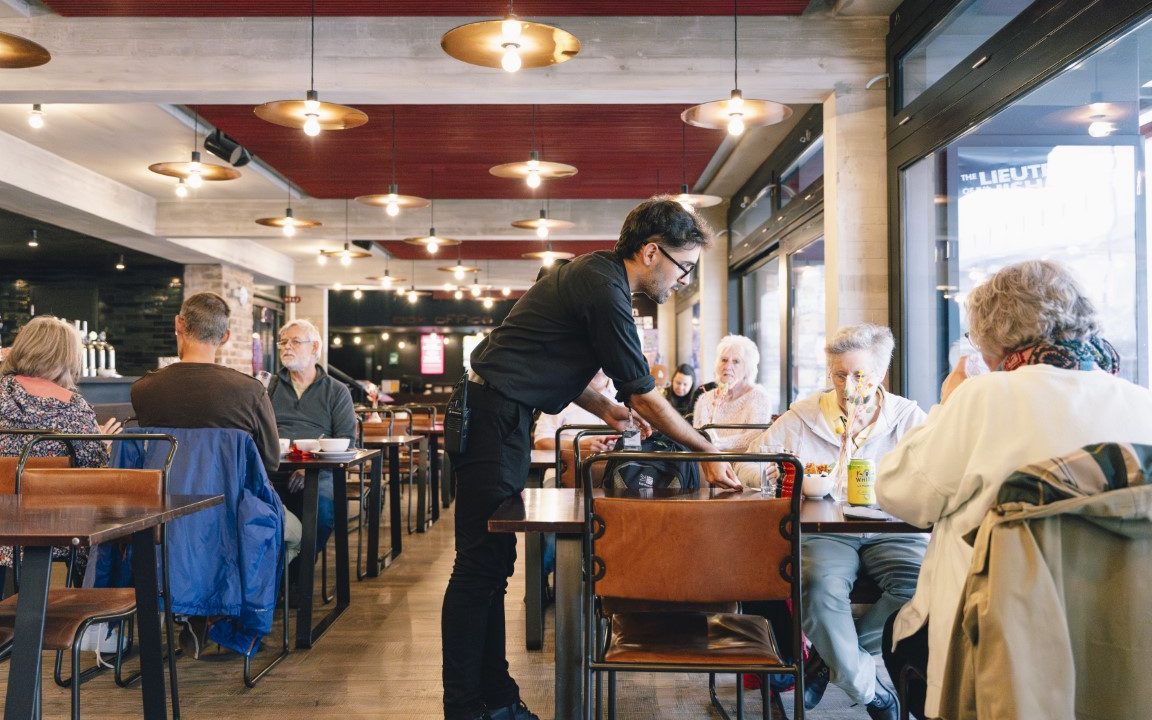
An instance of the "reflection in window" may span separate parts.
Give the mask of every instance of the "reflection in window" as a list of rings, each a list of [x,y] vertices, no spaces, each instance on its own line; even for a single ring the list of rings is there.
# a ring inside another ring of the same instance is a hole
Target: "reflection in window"
[[[1121,354],[1121,376],[1147,384],[1147,217],[1143,184],[1145,158],[1152,149],[1152,113],[1140,87],[1152,79],[1149,67],[1140,67],[1138,48],[1152,42],[1152,26],[1142,27],[1024,96],[961,138],[901,172],[901,189],[905,258],[905,326],[908,360],[906,394],[926,406],[937,401],[940,382],[950,369],[949,348],[958,342],[966,326],[962,304],[969,290],[1002,266],[1025,259],[1041,258],[1059,261],[1070,267],[1096,305],[1106,337]]]
[[[760,354],[759,375],[757,381],[767,391],[773,412],[783,412],[780,401],[782,380],[781,369],[781,317],[780,260],[777,256],[744,277],[743,285],[745,316],[742,332],[756,344]]]
[[[791,401],[816,393],[826,388],[825,337],[825,283],[824,240],[817,240],[789,257],[789,269],[792,292],[790,346],[791,366]]]
[[[1029,6],[1034,0],[963,0],[946,17],[899,59],[899,107],[905,107]]]
[[[803,190],[816,180],[822,177],[824,169],[823,137],[821,136],[811,143],[797,159],[782,172],[780,182],[780,188],[779,207],[782,208],[787,205]]]

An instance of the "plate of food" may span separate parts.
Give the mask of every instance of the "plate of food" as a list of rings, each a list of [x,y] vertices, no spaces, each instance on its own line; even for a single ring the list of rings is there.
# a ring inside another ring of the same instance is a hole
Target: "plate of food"
[[[802,485],[802,492],[805,497],[812,498],[822,498],[832,492],[835,481],[834,475],[835,463],[806,463],[804,467],[804,477]]]

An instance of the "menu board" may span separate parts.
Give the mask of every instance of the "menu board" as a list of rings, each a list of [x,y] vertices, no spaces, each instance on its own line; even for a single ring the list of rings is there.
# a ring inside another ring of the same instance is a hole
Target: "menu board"
[[[437,375],[444,374],[445,356],[443,336],[434,333],[421,335],[420,352],[421,375]]]

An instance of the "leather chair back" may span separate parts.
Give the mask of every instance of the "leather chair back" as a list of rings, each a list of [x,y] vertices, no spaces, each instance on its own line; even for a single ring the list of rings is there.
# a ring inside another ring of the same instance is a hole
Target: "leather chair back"
[[[19,458],[15,456],[0,456],[0,494],[15,494],[16,472]],[[70,468],[70,458],[63,456],[51,456],[49,457],[31,457],[27,459],[25,474],[32,468]]]

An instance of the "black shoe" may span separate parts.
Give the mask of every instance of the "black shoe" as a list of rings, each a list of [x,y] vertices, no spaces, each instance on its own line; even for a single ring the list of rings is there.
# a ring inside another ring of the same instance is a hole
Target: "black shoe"
[[[488,714],[491,720],[540,720],[539,716],[531,712],[523,702],[522,700],[518,700],[513,704],[493,709],[489,709]]]
[[[822,699],[830,679],[830,670],[818,653],[813,648],[805,665],[804,682],[804,703],[805,709],[810,710],[816,707]]]
[[[864,706],[871,720],[899,720],[900,711],[898,698],[894,690],[878,677],[876,681],[874,699]]]

